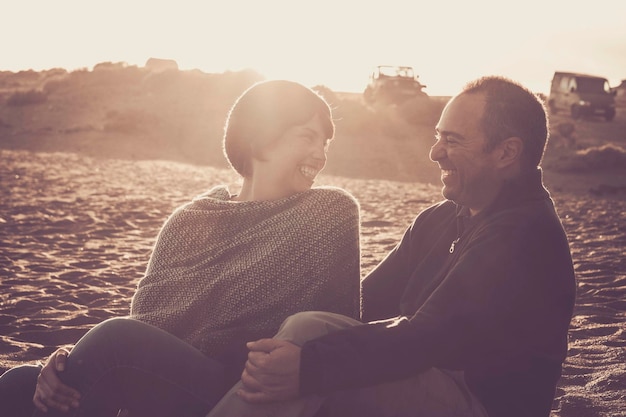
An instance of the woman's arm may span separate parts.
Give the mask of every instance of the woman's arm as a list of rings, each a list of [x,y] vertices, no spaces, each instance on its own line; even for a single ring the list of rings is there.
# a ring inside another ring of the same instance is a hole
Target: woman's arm
[[[65,371],[65,364],[69,351],[65,348],[60,348],[51,355],[42,369],[38,378],[33,400],[35,407],[45,413],[50,409],[54,409],[65,412],[79,407],[80,393],[76,390],[64,384],[59,378],[58,373]]]

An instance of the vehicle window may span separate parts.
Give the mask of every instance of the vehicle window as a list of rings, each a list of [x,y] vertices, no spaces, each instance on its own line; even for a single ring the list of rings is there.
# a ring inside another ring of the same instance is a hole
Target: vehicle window
[[[578,91],[582,93],[601,93],[606,92],[606,85],[605,87],[606,80],[600,78],[580,77],[579,76],[578,80]]]
[[[577,91],[577,86],[576,79],[574,78],[569,78],[568,81],[569,81],[567,89],[567,91]]]

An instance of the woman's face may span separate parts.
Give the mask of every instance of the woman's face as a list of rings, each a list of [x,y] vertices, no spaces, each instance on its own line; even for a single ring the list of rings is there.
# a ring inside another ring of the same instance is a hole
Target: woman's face
[[[319,115],[315,115],[306,123],[288,128],[279,138],[261,152],[260,158],[253,158],[253,172],[252,179],[256,187],[262,188],[274,198],[281,198],[310,189],[319,173],[325,166],[329,140],[325,136],[322,123]]]

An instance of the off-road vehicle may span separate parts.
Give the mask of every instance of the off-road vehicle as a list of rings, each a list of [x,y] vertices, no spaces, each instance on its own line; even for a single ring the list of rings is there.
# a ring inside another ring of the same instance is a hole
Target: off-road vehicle
[[[427,86],[420,83],[412,67],[406,66],[377,66],[373,70],[369,78],[369,82],[364,92],[364,98],[366,103],[371,104],[399,104],[409,99],[420,97],[426,98],[429,96],[422,90]]]
[[[577,119],[584,116],[591,116],[596,114],[603,115],[606,120],[610,121],[614,119],[616,113],[615,106],[615,92],[611,90],[609,83],[606,78],[597,76],[583,74],[564,72],[555,72],[552,80],[550,93],[548,101],[548,106],[551,113],[555,114],[559,111],[566,111],[570,112],[572,118]]]

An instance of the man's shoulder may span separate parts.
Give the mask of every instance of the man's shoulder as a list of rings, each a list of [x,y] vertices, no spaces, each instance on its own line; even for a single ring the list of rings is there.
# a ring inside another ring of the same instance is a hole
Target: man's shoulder
[[[452,215],[456,216],[457,211],[458,207],[455,203],[449,200],[443,200],[431,205],[419,213],[416,218],[416,222],[422,220],[422,221],[431,220],[434,218],[447,217]]]
[[[486,216],[486,220],[490,223],[503,224],[512,224],[521,227],[530,227],[534,225],[541,228],[551,225],[561,228],[561,222],[552,201],[548,199],[528,200],[522,204],[514,205],[495,211]]]
[[[450,200],[444,200],[430,206],[421,211],[415,218],[408,230],[413,239],[422,239],[428,236],[434,237],[442,233],[444,229],[452,227],[456,228],[456,219],[458,206]]]

